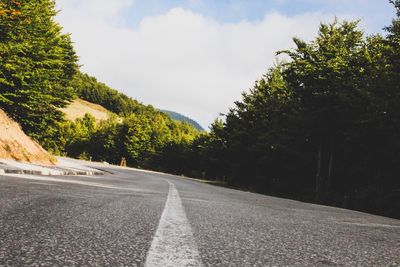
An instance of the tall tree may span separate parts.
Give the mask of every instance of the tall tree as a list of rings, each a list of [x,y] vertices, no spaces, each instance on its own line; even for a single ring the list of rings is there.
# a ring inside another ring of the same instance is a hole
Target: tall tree
[[[329,25],[321,24],[318,36],[314,42],[307,43],[298,39],[294,39],[296,46],[295,51],[286,51],[292,60],[286,65],[285,78],[292,89],[302,108],[302,116],[306,117],[312,140],[317,146],[316,195],[317,201],[322,201],[326,195],[331,185],[334,167],[335,151],[340,132],[350,119],[354,119],[363,107],[362,101],[366,93],[360,86],[360,74],[363,70],[363,66],[359,64],[359,58],[363,51],[364,40],[362,32],[357,29],[357,22],[344,22],[340,24],[336,21]]]
[[[54,0],[23,1],[5,0],[0,2],[0,108],[4,109],[9,115],[18,121],[26,132],[37,139],[45,142],[45,138],[52,138],[44,133],[52,134],[48,131],[58,122],[62,120],[63,115],[57,108],[64,107],[71,98],[73,93],[69,85],[71,79],[77,69],[77,57],[75,53],[69,36],[61,33],[61,27],[54,20],[56,13]]]
[[[396,116],[396,122],[400,124],[400,74],[399,76],[400,70],[400,0],[393,0],[389,1],[395,6],[397,16],[392,20],[392,24],[385,28],[388,34],[387,37],[387,43],[391,49],[387,50],[386,57],[389,62],[391,76],[390,77],[391,87],[391,92],[387,92],[391,95],[392,103],[391,102],[392,111]]]

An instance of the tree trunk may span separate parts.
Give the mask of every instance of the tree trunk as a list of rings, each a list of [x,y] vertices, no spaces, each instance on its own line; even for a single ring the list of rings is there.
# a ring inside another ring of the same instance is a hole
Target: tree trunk
[[[316,197],[315,199],[317,203],[323,203],[327,200],[332,180],[333,173],[334,151],[334,139],[332,135],[327,134],[321,136],[320,141],[318,148],[317,163],[316,179],[315,186]]]
[[[329,164],[328,168],[327,183],[326,188],[329,192],[331,187],[332,182],[333,170],[334,152],[334,150],[335,140],[333,136],[331,136],[330,141],[329,158]]]
[[[317,168],[315,186],[315,199],[318,204],[322,199],[322,183],[323,161],[322,156],[323,158],[323,138],[321,137],[318,148],[317,163]]]

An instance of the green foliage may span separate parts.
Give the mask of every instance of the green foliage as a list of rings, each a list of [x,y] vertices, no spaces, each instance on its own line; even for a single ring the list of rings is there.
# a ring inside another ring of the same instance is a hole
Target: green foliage
[[[294,39],[295,49],[282,52],[290,59],[270,69],[264,77],[255,83],[255,87],[243,96],[228,113],[224,122],[216,120],[209,134],[199,135],[189,146],[173,149],[186,156],[176,155],[169,150],[170,156],[186,163],[182,166],[174,165],[176,173],[201,176],[224,181],[231,185],[249,188],[259,192],[353,208],[398,217],[398,210],[400,183],[399,179],[400,123],[400,74],[398,17],[388,29],[388,36],[373,35],[366,37],[357,27],[358,22],[341,22],[335,21],[331,24],[322,24],[317,37],[311,42]],[[398,11],[399,2],[393,1]]]
[[[0,4],[0,107],[20,123],[25,131],[32,136],[44,142],[45,136],[51,135],[57,122],[62,121],[62,114],[57,108],[65,106],[71,98],[73,94],[68,85],[77,68],[76,64],[77,58],[73,49],[69,36],[61,33],[61,28],[53,19],[56,14],[53,0],[24,1],[4,0]]]
[[[173,111],[165,110],[160,110],[163,112],[169,115],[171,118],[182,122],[183,121],[187,122],[188,123],[194,127],[198,130],[200,131],[204,131],[204,130],[200,124],[192,119],[181,114]]]
[[[92,155],[93,159],[99,161],[105,161],[118,164],[122,157],[127,157],[125,150],[123,141],[124,139],[123,124],[118,122],[117,118],[110,118],[109,120],[103,121],[98,124],[97,128],[93,135],[91,136],[89,148],[90,150],[90,155]]]
[[[57,132],[55,134],[52,145],[50,149],[53,153],[63,155],[67,155],[73,157],[78,157],[82,154],[88,154],[88,147],[94,134],[97,131],[96,120],[92,115],[86,114],[83,118],[79,118],[75,120],[75,122],[66,121],[59,124]]]
[[[77,96],[83,99],[93,103],[98,104],[113,112],[122,116],[128,116],[132,113],[149,112],[155,112],[154,108],[150,106],[146,106],[131,98],[109,87],[103,83],[97,81],[97,79],[86,74],[79,72],[73,77],[71,85],[73,88]]]
[[[135,161],[134,164],[139,166],[139,162],[142,160],[146,161],[146,158],[155,152],[155,146],[153,146],[152,141],[154,141],[152,137],[153,133],[151,124],[148,117],[141,115],[138,116],[133,114],[125,120],[125,124],[126,130],[125,143],[125,147],[130,159]]]
[[[186,147],[199,134],[198,130],[188,123],[184,121],[176,121],[172,119],[165,113],[157,110],[150,106],[146,106],[98,81],[94,77],[78,72],[74,77],[71,84],[77,96],[88,101],[101,105],[110,110],[122,116],[122,124],[115,118],[100,123],[90,135],[89,141],[86,145],[87,149],[83,149],[81,138],[69,133],[69,129],[74,128],[73,133],[80,124],[79,120],[73,123],[65,123],[61,129],[65,128],[64,133],[59,133],[61,137],[65,134],[70,137],[63,137],[62,139],[72,140],[73,145],[63,142],[59,142],[60,145],[54,150],[75,157],[83,153],[87,156],[91,157],[95,160],[106,161],[114,163],[119,163],[122,157],[126,158],[129,166],[143,167],[164,170],[171,170],[168,165],[163,164],[167,158],[166,151],[168,147]]]
[[[128,165],[138,167],[142,167],[160,170],[167,170],[169,167],[163,164],[167,156],[164,152],[167,147],[175,147],[186,146],[190,143],[197,137],[199,133],[195,128],[184,122],[178,122],[171,119],[165,114],[161,113],[143,113],[135,114],[133,113],[121,121],[117,116],[97,124],[94,117],[88,114],[74,122],[66,122],[60,123],[58,130],[54,136],[51,149],[54,153],[78,158],[81,157],[90,158],[97,161],[106,161],[111,163],[118,164],[123,156],[127,159]]]

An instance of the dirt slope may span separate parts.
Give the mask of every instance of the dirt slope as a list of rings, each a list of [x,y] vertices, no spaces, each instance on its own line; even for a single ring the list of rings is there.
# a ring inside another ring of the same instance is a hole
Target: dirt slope
[[[11,119],[0,109],[0,159],[12,159],[20,161],[36,163],[49,164],[54,164],[57,162],[56,158],[43,149],[38,143],[34,141],[25,134],[22,130],[18,124]]]
[[[112,113],[103,107],[99,105],[91,103],[87,101],[80,99],[76,99],[67,107],[63,109],[60,110],[65,113],[67,121],[68,120],[75,121],[76,118],[83,118],[86,113],[90,114],[95,117],[97,121],[105,120],[109,118],[110,117]]]

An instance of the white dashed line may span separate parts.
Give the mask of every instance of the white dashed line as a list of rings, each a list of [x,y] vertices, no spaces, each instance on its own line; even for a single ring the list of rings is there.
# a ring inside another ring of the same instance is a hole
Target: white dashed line
[[[177,190],[171,182],[169,182],[169,191],[167,199],[156,233],[154,237],[149,251],[147,255],[145,266],[150,267],[160,266],[164,267],[189,266],[203,266],[193,235],[190,225],[188,221]]]

